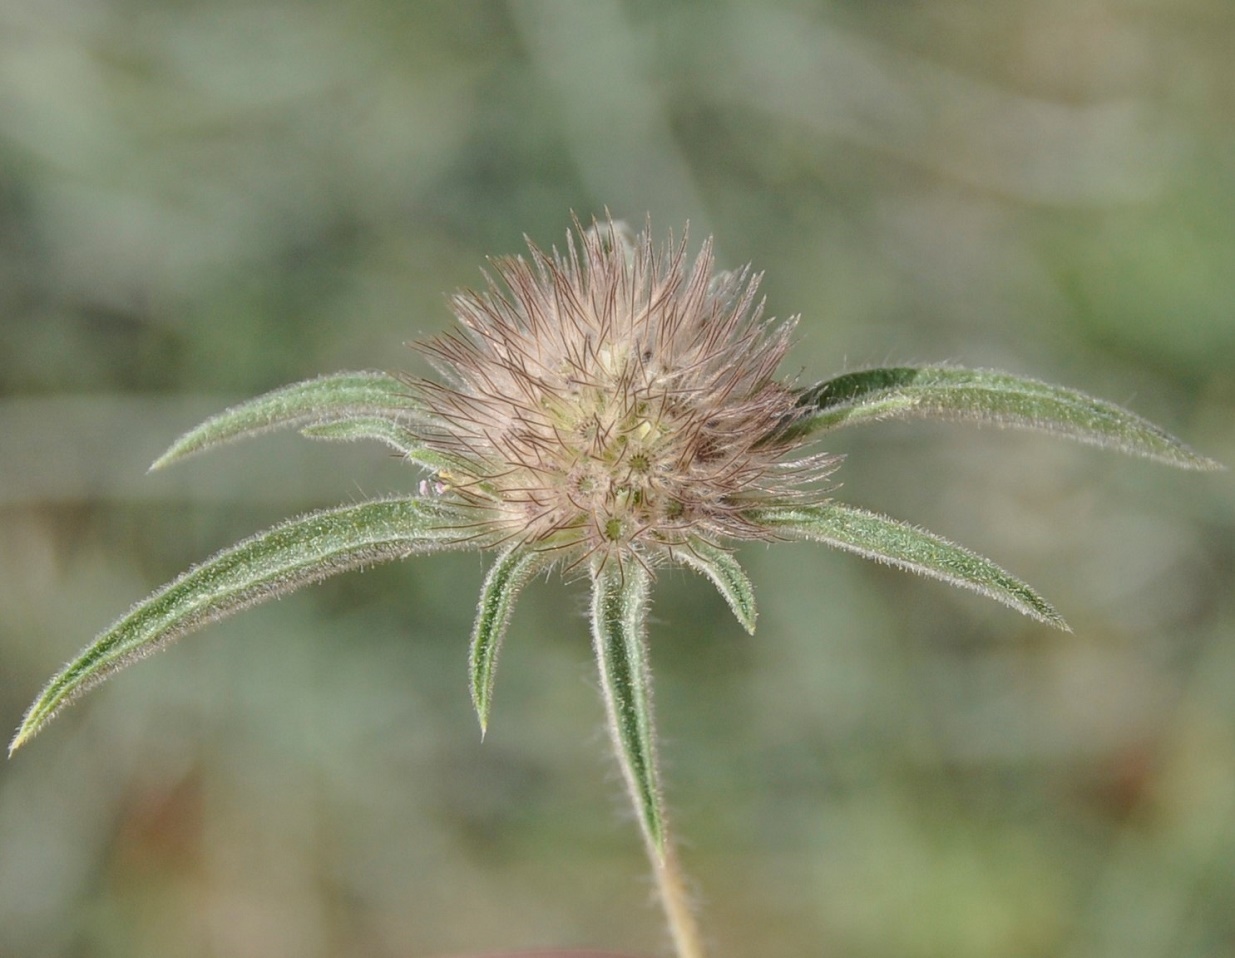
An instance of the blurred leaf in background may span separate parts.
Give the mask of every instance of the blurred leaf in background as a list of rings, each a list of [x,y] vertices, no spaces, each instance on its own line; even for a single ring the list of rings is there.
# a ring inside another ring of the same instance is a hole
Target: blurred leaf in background
[[[201,2],[7,0],[0,4],[0,707],[13,726],[45,676],[134,600],[193,561],[297,509],[412,488],[415,476],[381,451],[272,440],[152,477],[144,469],[177,433],[234,398],[338,368],[413,368],[403,344],[446,325],[445,293],[476,282],[482,257],[562,241],[572,210],[716,235],[721,265],[764,268],[770,313],[803,315],[794,362],[820,373],[900,360],[1000,367],[1124,402],[1221,461],[1235,463],[1235,125],[1235,13],[1224,0],[1085,0],[1081,3],[621,2]],[[749,640],[703,581],[666,575],[652,634],[670,790],[717,955],[1218,957],[1235,951],[1235,537],[1230,474],[1197,477],[1030,437],[887,424],[837,438],[846,500],[920,521],[1036,582],[1076,629],[1065,637],[965,596],[803,544],[742,555],[760,587],[760,636]],[[559,584],[532,586],[514,621],[498,722],[480,745],[466,689],[466,638],[482,567],[476,557],[453,557],[356,574],[225,624],[112,683],[0,771],[0,955],[34,956],[410,956],[582,942],[654,954],[662,939],[602,741],[581,597]]]

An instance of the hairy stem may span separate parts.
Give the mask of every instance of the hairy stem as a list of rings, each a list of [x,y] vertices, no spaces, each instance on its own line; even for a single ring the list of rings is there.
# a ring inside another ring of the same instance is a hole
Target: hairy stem
[[[690,905],[690,899],[671,836],[660,787],[645,636],[645,625],[650,577],[638,561],[610,561],[596,565],[593,571],[592,625],[608,728],[621,771],[642,833],[677,958],[705,958],[701,933]]]
[[[649,843],[648,850],[652,861],[659,899],[666,915],[677,958],[706,958],[699,927],[691,905],[683,873],[677,859],[676,851],[670,843],[658,854]]]

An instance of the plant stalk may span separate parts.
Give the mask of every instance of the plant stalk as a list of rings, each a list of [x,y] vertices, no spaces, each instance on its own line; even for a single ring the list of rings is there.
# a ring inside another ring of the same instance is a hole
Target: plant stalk
[[[658,852],[649,842],[647,848],[653,867],[659,898],[667,919],[677,958],[705,958],[705,952],[699,927],[691,905],[683,873],[679,865],[676,852],[666,834],[664,852]]]

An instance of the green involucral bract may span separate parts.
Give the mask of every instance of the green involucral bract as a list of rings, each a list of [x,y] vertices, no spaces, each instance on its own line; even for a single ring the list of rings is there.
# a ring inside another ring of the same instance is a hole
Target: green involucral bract
[[[311,513],[272,528],[224,550],[190,570],[133,607],[52,679],[27,713],[11,745],[10,753],[38,732],[64,705],[124,666],[156,650],[180,636],[237,611],[337,573],[414,554],[445,550],[471,544],[471,533],[462,528],[463,519],[451,506],[415,498],[379,500]]]
[[[386,372],[339,372],[284,387],[237,405],[208,420],[181,437],[150,467],[159,469],[192,455],[239,439],[253,436],[282,427],[307,427],[311,430],[320,430],[333,425],[379,424],[375,436],[382,438],[400,448],[407,442],[409,451],[417,445],[403,425],[422,411],[405,384]],[[344,432],[336,438],[358,438],[360,434]]]
[[[748,634],[754,634],[757,614],[753,586],[744,570],[731,553],[711,543],[695,539],[674,556],[684,564],[697,570],[710,579]]]
[[[484,581],[472,637],[470,661],[472,697],[483,735],[487,728],[498,654],[519,591],[547,562],[543,554],[515,545],[502,552],[493,563]]]
[[[592,629],[609,729],[619,764],[648,842],[657,855],[664,855],[664,814],[657,770],[655,735],[651,699],[651,682],[646,645],[645,624],[650,576],[641,563],[635,561],[624,565],[614,561],[599,563],[592,576]]]
[[[820,542],[978,592],[1052,626],[1068,629],[1060,614],[1027,585],[987,559],[929,532],[880,515],[834,503],[768,508],[758,512],[757,519],[769,527],[783,530],[787,536]]]
[[[802,391],[798,404],[805,415],[793,420],[790,431],[800,434],[826,431],[867,421],[933,418],[1010,426],[1051,433],[1184,468],[1207,470],[1221,468],[1217,462],[1200,455],[1157,426],[1123,408],[1080,392],[1000,372],[941,366],[907,367],[876,368],[844,374]]]

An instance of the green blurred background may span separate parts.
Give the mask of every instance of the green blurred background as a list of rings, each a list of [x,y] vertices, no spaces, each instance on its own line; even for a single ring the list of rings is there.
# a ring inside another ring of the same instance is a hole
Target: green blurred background
[[[0,5],[0,721],[11,728],[53,670],[133,601],[212,551],[296,511],[416,486],[417,476],[381,449],[272,437],[147,477],[145,466],[181,431],[234,399],[342,368],[422,369],[404,344],[448,325],[447,293],[477,282],[484,257],[562,241],[572,211],[716,237],[721,265],[763,268],[770,312],[803,315],[789,373],[809,379],[884,361],[952,361],[1046,378],[1128,404],[1229,464],[1235,455],[1235,10],[1227,0],[635,2],[588,0],[278,2],[274,0],[1,0]],[[938,425],[881,425],[837,436],[842,499],[915,521],[988,554],[1044,591],[1076,629],[1060,635],[983,600],[810,545],[743,548],[763,610],[757,637],[745,637],[708,584],[682,571],[662,575],[651,637],[670,795],[717,958],[1168,958],[1235,955],[1235,501],[1230,474],[1194,475],[1029,435]],[[218,625],[108,683],[0,769],[0,957],[17,958],[410,958],[552,944],[662,953],[665,938],[607,749],[578,589],[538,582],[523,599],[507,642],[489,738],[481,745],[466,686],[466,640],[484,562],[471,555],[416,560],[345,577]]]

